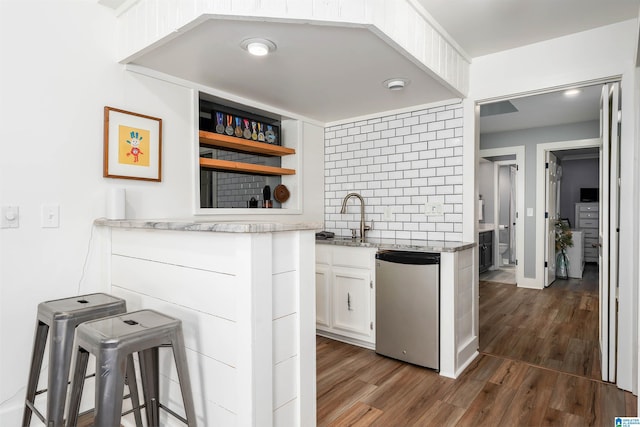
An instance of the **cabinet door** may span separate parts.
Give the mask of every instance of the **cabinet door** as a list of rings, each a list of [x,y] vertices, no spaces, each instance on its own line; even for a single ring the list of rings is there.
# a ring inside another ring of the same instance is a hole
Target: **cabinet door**
[[[330,280],[329,267],[326,265],[316,264],[316,324],[320,327],[329,328],[330,326],[329,322],[330,318]]]
[[[371,297],[372,293],[371,284],[371,274],[369,270],[344,268],[338,268],[334,267],[332,277],[333,286],[332,290],[333,310],[333,328],[339,330],[350,333],[349,335],[358,335],[368,337],[372,336],[372,328],[371,321],[372,317],[371,306]]]
[[[484,244],[480,241],[478,246],[479,266],[479,272],[482,273],[486,271],[487,267],[485,261],[486,256],[485,253],[486,250]]]
[[[487,269],[491,267],[494,263],[493,257],[494,253],[493,246],[493,233],[492,231],[490,232],[486,232],[485,244],[486,248],[485,253],[485,258],[484,262]]]

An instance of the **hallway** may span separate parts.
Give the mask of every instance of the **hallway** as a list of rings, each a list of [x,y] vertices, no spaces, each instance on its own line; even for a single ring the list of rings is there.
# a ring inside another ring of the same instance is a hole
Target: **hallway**
[[[593,426],[612,425],[614,416],[636,416],[636,397],[600,380],[597,347],[592,348],[597,339],[597,283],[590,280],[592,270],[583,280],[558,281],[545,290],[520,289],[515,286],[489,282],[480,282],[480,356],[455,380],[439,376],[435,371],[411,365],[377,355],[372,351],[317,336],[317,400],[318,426],[435,426],[448,425],[471,426],[520,425],[533,426],[588,425]]]

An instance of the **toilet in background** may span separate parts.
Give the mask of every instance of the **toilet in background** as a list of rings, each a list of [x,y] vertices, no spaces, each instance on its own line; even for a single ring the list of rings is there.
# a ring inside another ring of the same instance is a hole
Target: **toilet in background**
[[[501,265],[508,265],[509,263],[509,244],[507,243],[499,243],[498,247],[499,249],[499,253],[500,257]]]

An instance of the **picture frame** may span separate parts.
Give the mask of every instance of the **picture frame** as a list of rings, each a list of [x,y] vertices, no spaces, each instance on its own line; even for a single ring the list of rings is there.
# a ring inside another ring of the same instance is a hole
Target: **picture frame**
[[[141,180],[161,182],[162,148],[162,119],[106,106],[104,106],[104,143],[103,166],[103,177],[110,178]]]

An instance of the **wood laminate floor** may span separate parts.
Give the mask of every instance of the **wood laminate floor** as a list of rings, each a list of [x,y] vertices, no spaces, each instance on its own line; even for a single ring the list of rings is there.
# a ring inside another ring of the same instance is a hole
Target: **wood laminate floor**
[[[594,331],[597,342],[597,279],[594,287],[587,274],[584,281],[560,281],[545,290],[532,291],[508,285],[485,282],[480,283],[480,356],[455,380],[442,377],[434,371],[380,356],[372,351],[317,336],[317,426],[566,426],[611,426],[615,416],[636,416],[637,397],[599,379],[597,355],[590,354]]]

